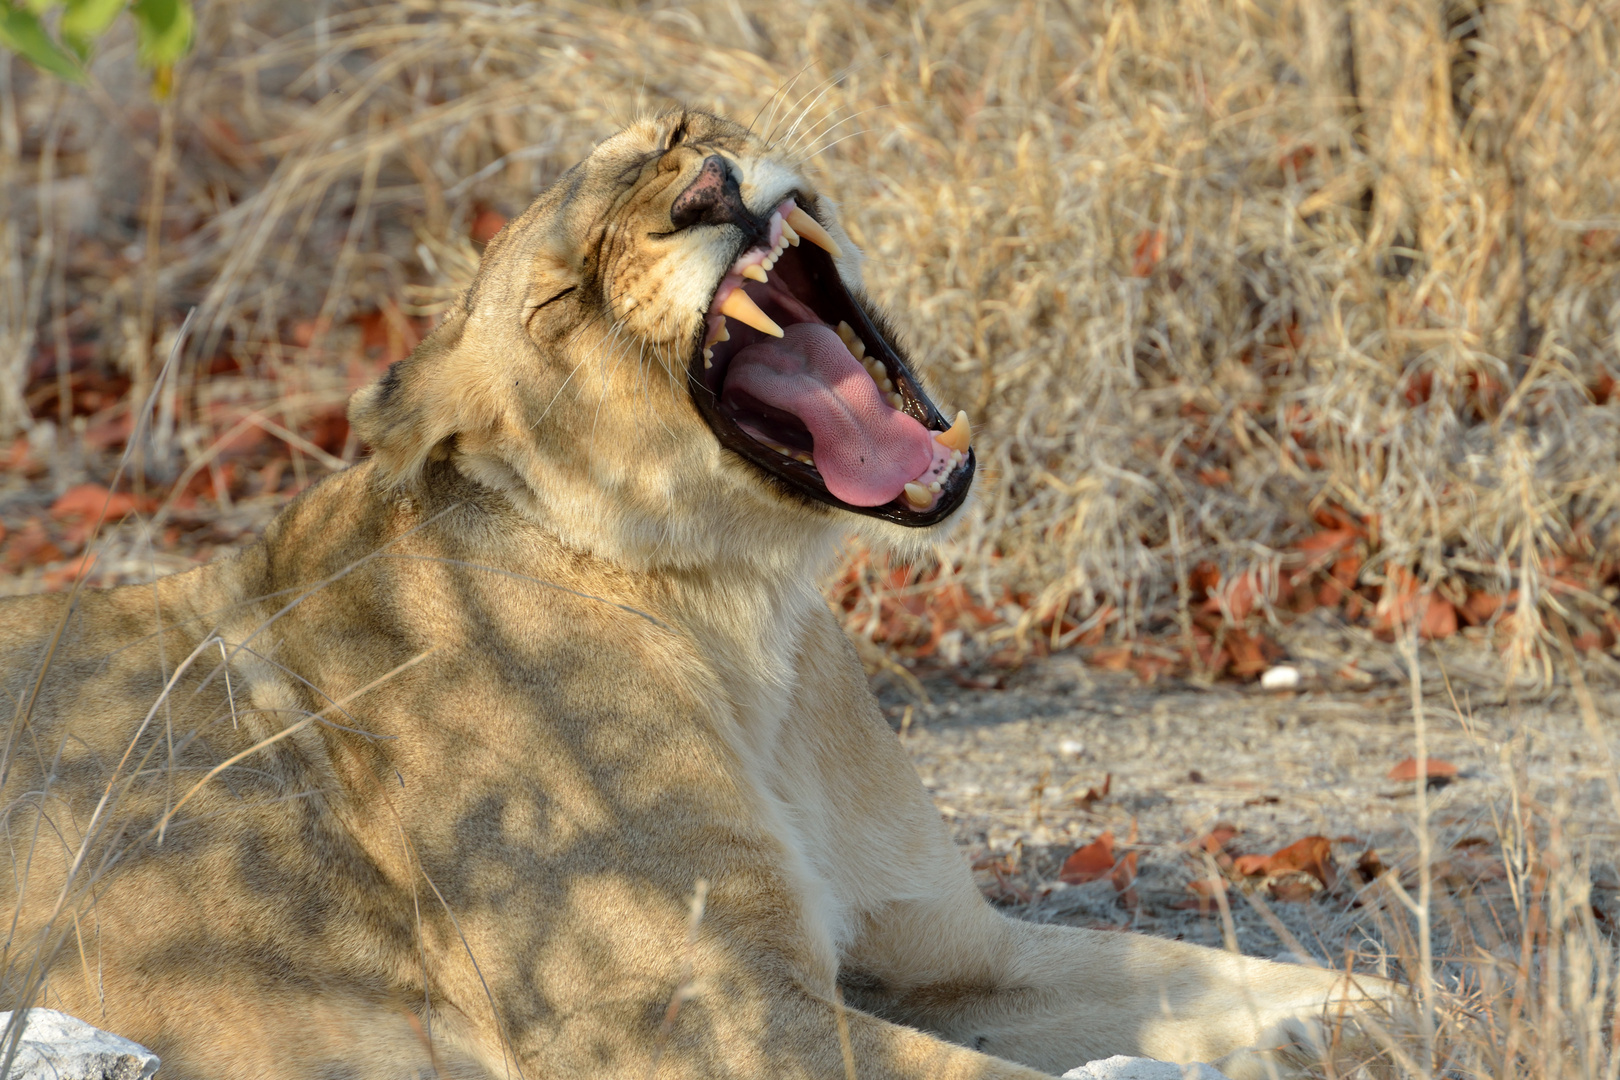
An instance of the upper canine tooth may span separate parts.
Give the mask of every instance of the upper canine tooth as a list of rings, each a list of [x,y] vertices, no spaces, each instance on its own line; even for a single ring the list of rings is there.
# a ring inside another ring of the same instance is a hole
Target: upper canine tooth
[[[768,281],[768,277],[766,272],[760,264],[751,264],[741,270],[741,276],[757,282],[764,283]]]
[[[717,309],[724,315],[769,335],[779,338],[784,336],[781,327],[766,315],[751,298],[740,288],[734,288]]]
[[[932,501],[933,497],[931,492],[922,485],[913,482],[905,484],[904,491],[906,500],[916,508],[926,508]]]
[[[934,437],[937,442],[953,450],[965,453],[970,446],[972,434],[970,424],[965,411],[959,411],[950,429],[944,432],[937,433]]]
[[[808,239],[836,258],[841,257],[841,248],[825,229],[801,208],[795,206],[787,218],[787,223],[798,234]]]

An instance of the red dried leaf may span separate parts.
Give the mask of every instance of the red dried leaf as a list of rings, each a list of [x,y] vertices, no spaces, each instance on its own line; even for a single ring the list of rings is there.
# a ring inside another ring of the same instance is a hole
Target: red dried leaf
[[[1505,604],[1511,604],[1518,598],[1515,590],[1506,596],[1476,592],[1470,593],[1458,612],[1470,625],[1480,625],[1486,623],[1500,611]]]
[[[1092,805],[1107,797],[1111,789],[1111,773],[1106,773],[1104,781],[1101,789],[1089,785],[1086,793],[1072,800],[1073,804],[1077,806],[1084,811],[1089,811]]]
[[[1269,856],[1261,855],[1240,855],[1233,860],[1233,870],[1242,876],[1256,876],[1266,872],[1269,861]]]
[[[1337,877],[1330,840],[1323,836],[1308,836],[1272,854],[1268,859],[1267,873],[1278,874],[1290,871],[1302,871],[1317,879],[1324,888],[1333,888]]]
[[[480,244],[487,244],[502,230],[507,222],[506,217],[497,211],[487,208],[478,212],[473,221],[470,230],[470,238]]]
[[[1425,775],[1430,779],[1453,779],[1459,771],[1456,765],[1438,758],[1430,757],[1425,760]],[[1389,780],[1413,782],[1419,777],[1417,758],[1408,757],[1393,767],[1386,776]]]
[[[1439,596],[1428,596],[1426,601],[1419,625],[1419,634],[1424,639],[1443,639],[1456,633],[1458,628],[1458,614],[1455,604]]]
[[[1065,861],[1059,871],[1059,880],[1069,884],[1082,884],[1109,876],[1115,865],[1113,832],[1104,832],[1097,840],[1074,851]]]
[[[1236,836],[1239,831],[1236,826],[1222,822],[1215,825],[1208,834],[1201,838],[1199,842],[1206,852],[1213,854],[1224,849]]]
[[[1299,903],[1309,901],[1321,888],[1311,875],[1301,872],[1290,872],[1268,882],[1268,890],[1272,899],[1279,902]]]
[[[58,521],[93,521],[104,516],[107,522],[118,521],[132,512],[151,509],[150,500],[143,500],[128,492],[111,492],[103,485],[88,483],[70,488],[59,497],[50,509],[51,516]]]
[[[1298,541],[1294,545],[1295,549],[1310,554],[1319,554],[1324,555],[1336,552],[1357,540],[1357,533],[1349,529],[1336,528],[1322,530]]]
[[[1165,256],[1167,239],[1161,230],[1148,230],[1139,234],[1134,245],[1131,276],[1139,278],[1147,277]]]
[[[1133,851],[1128,853],[1114,865],[1109,876],[1115,890],[1122,893],[1131,888],[1137,873],[1138,852]]]
[[[1221,878],[1200,878],[1188,882],[1187,888],[1199,896],[1207,899],[1226,894],[1228,890],[1227,882]]]

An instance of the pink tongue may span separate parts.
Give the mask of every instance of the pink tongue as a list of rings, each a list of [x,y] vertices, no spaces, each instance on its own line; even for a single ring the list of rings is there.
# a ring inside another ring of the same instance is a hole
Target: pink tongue
[[[830,327],[808,322],[787,326],[781,339],[767,339],[741,350],[731,362],[723,390],[745,392],[763,403],[797,416],[812,434],[814,463],[829,491],[838,499],[855,506],[880,506],[898,497],[906,484],[924,473],[933,461],[933,441],[922,424],[885,404],[875,383]]]

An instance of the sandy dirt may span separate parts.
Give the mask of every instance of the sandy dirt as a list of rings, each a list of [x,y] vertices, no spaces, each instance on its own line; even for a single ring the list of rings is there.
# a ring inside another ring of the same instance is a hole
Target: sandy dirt
[[[1018,916],[1043,921],[1143,931],[1218,946],[1228,937],[1218,905],[1201,902],[1188,883],[1211,876],[1212,862],[1197,841],[1222,824],[1236,830],[1221,855],[1267,854],[1314,834],[1331,842],[1333,888],[1304,873],[1249,877],[1226,871],[1236,947],[1263,956],[1306,953],[1342,964],[1349,949],[1374,967],[1410,928],[1391,896],[1390,875],[1416,892],[1419,812],[1415,783],[1389,780],[1391,768],[1414,753],[1415,724],[1410,685],[1397,669],[1379,672],[1364,689],[1318,688],[1279,693],[1237,684],[1142,686],[1132,675],[1100,671],[1062,656],[995,678],[940,674],[909,688],[883,675],[874,679],[885,711],[988,896]],[[1532,843],[1545,844],[1548,822],[1556,820],[1591,884],[1590,903],[1599,925],[1620,925],[1614,857],[1620,817],[1610,786],[1620,691],[1610,684],[1590,687],[1603,738],[1595,741],[1569,686],[1516,702],[1489,691],[1486,667],[1443,671],[1440,659],[1422,661],[1428,754],[1458,766],[1455,779],[1426,791],[1437,896],[1473,921],[1511,920],[1514,891],[1523,886],[1524,836],[1513,823],[1530,820]],[[1108,831],[1117,840],[1116,859],[1137,853],[1136,871],[1072,886],[1058,880],[1064,858]],[[1439,955],[1476,946],[1438,928]]]

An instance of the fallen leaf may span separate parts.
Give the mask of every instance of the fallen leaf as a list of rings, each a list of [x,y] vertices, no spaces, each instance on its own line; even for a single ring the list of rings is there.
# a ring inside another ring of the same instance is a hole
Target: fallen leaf
[[[1113,671],[1123,671],[1129,666],[1132,658],[1132,650],[1130,646],[1109,646],[1092,650],[1087,659],[1094,666]]]
[[[1313,875],[1302,872],[1294,871],[1274,878],[1268,882],[1268,890],[1273,900],[1281,902],[1298,903],[1307,901],[1323,888]]]
[[[1331,842],[1324,836],[1308,836],[1272,854],[1269,858],[1267,873],[1279,874],[1289,871],[1300,871],[1311,875],[1325,888],[1333,889],[1337,877],[1331,849]]]
[[[1138,852],[1133,851],[1128,853],[1113,866],[1109,877],[1116,892],[1123,893],[1130,889],[1134,882],[1137,872]]]
[[[1089,785],[1086,793],[1072,800],[1073,804],[1077,806],[1084,811],[1089,811],[1091,806],[1107,797],[1111,789],[1111,773],[1107,773],[1101,789]]]
[[[1163,258],[1165,254],[1167,237],[1161,230],[1148,230],[1139,234],[1134,245],[1131,276],[1139,278],[1147,277]]]
[[[1438,779],[1450,780],[1458,775],[1458,768],[1454,764],[1435,757],[1428,757],[1425,762],[1425,775],[1432,781]],[[1387,773],[1387,780],[1414,782],[1419,774],[1417,758],[1408,757],[1396,765]]]
[[[1363,882],[1372,882],[1383,874],[1386,868],[1376,850],[1368,847],[1358,858],[1355,871]]]
[[[506,217],[497,211],[490,209],[483,209],[475,216],[470,229],[470,238],[480,244],[487,244],[502,230],[507,222]]]
[[[1074,851],[1065,861],[1059,871],[1059,880],[1069,884],[1081,884],[1097,880],[1110,875],[1115,865],[1113,832],[1104,832],[1097,840]]]
[[[1243,876],[1255,876],[1265,873],[1269,862],[1269,856],[1252,854],[1237,856],[1233,861],[1234,871]]]
[[[1195,842],[1197,847],[1212,855],[1222,853],[1239,832],[1236,826],[1223,822],[1218,822],[1210,831]]]

